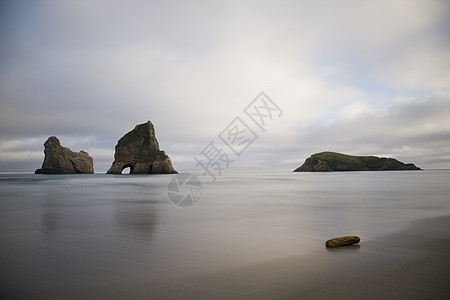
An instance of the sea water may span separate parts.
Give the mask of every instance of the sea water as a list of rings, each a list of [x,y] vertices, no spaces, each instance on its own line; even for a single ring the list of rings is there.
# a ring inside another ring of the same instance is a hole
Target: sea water
[[[289,257],[298,256],[323,248],[326,238],[343,235],[359,235],[362,239],[362,243],[401,231],[415,220],[450,214],[450,170],[425,170],[415,171],[309,173],[225,173],[214,182],[207,176],[198,176],[201,183],[201,197],[195,205],[183,208],[175,205],[169,200],[167,188],[174,175],[58,175],[0,174],[0,271],[3,294],[10,296],[20,290],[39,294],[56,288],[69,291],[92,285],[111,287],[118,283],[147,282],[164,279],[169,280]]]

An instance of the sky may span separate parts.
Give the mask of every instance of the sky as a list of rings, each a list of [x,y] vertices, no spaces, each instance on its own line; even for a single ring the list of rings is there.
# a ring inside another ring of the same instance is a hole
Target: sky
[[[113,160],[115,146],[119,138],[139,124],[150,121],[154,124],[160,146],[171,158],[175,169],[182,172],[203,171],[196,161],[211,142],[229,158],[228,171],[293,171],[311,154],[323,151],[334,151],[354,155],[371,155],[393,157],[405,162],[412,162],[423,169],[450,168],[450,0],[316,1],[117,1],[47,1],[4,1],[0,2],[0,172],[32,172],[41,166],[44,157],[43,144],[49,136],[57,136],[63,145],[74,151],[85,150],[93,157],[95,172],[106,172]],[[237,156],[232,152],[219,136],[238,116],[258,137]],[[264,131],[244,113],[245,108],[263,91],[281,110],[271,119],[267,118]]]

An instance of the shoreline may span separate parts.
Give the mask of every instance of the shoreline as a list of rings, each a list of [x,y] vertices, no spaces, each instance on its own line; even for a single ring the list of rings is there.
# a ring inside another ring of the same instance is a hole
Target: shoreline
[[[215,273],[143,282],[125,282],[105,283],[100,285],[76,287],[60,286],[57,290],[47,291],[41,294],[50,297],[64,295],[66,299],[88,298],[115,299],[131,298],[136,299],[347,299],[351,298],[362,299],[443,299],[450,298],[450,236],[450,216],[414,221],[406,230],[384,237],[365,241],[363,236],[360,245],[329,249],[324,246],[322,250],[313,253],[220,271]]]
[[[450,216],[415,221],[404,231],[382,238],[365,241],[363,236],[361,244],[333,249],[323,247],[323,251],[285,259],[190,278],[179,279],[178,283],[159,283],[159,288],[145,296],[151,296],[158,290],[156,296],[161,298],[208,299],[348,299],[349,297],[371,299],[389,298],[396,299],[439,299],[450,298],[450,229]]]

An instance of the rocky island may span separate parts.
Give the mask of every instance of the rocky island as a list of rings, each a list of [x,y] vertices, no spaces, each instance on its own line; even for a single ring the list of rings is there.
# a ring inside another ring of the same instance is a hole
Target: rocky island
[[[343,171],[376,171],[399,170],[422,170],[411,163],[405,164],[393,158],[378,157],[372,156],[354,156],[333,152],[320,152],[312,155],[306,159],[303,165],[294,170],[294,172],[320,172]]]
[[[159,149],[159,144],[156,138],[153,124],[149,121],[145,123],[137,125],[134,129],[123,136],[118,142],[115,148],[114,162],[106,174],[121,174],[123,170],[128,167],[130,168],[130,174],[177,174],[178,172],[173,168],[171,160],[166,154],[165,152]]]
[[[50,136],[44,144],[45,150],[44,148],[45,157],[41,168],[36,170],[34,174],[90,174],[94,173],[93,160],[91,156],[86,152],[82,150],[79,152],[72,152],[69,148],[61,146],[59,139],[54,136]]]

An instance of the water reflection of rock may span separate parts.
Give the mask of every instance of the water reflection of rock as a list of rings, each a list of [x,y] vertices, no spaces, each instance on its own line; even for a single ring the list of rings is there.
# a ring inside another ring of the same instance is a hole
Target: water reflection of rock
[[[142,200],[122,200],[117,202],[115,215],[116,219],[116,224],[125,236],[134,241],[147,243],[151,241],[152,235],[156,228],[157,218],[156,206],[151,204],[150,200],[146,201]]]
[[[56,201],[50,197],[43,203],[42,220],[42,227],[41,229],[47,239],[55,236],[60,222],[60,214],[61,206],[58,201]]]
[[[51,210],[45,209],[43,213],[42,228],[42,232],[47,235],[50,236],[54,236],[58,225],[59,213],[55,210]]]

